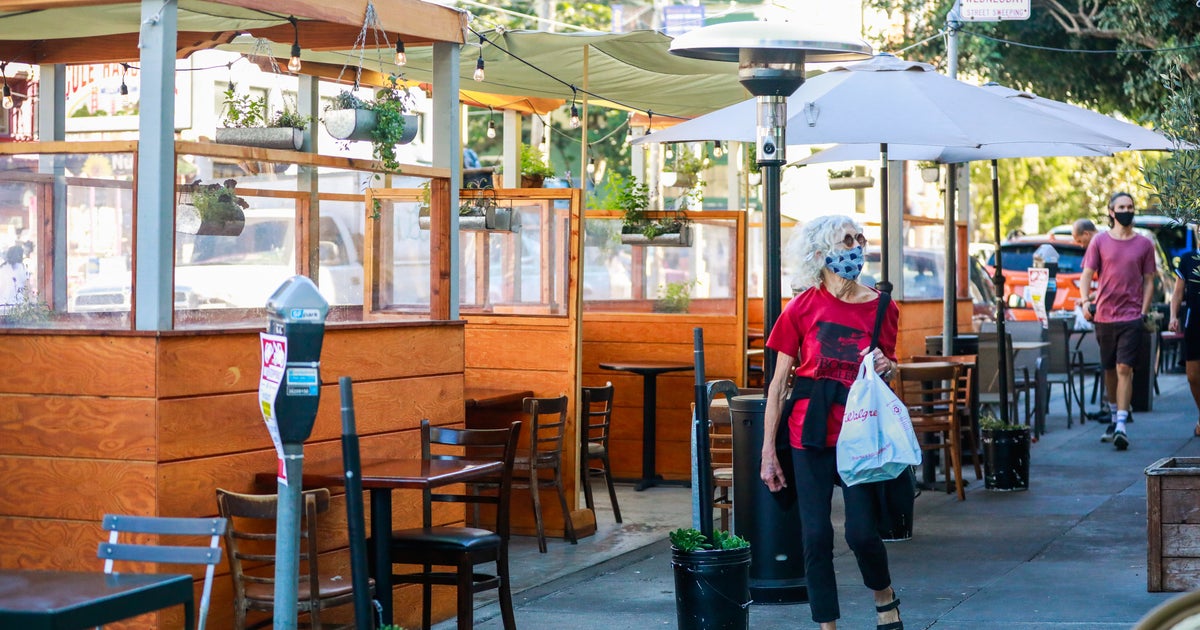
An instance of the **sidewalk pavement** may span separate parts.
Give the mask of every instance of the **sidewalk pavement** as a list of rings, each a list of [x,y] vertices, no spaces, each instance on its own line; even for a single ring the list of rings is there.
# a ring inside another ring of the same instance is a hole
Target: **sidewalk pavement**
[[[1048,431],[1031,449],[1030,489],[1025,492],[988,492],[965,463],[964,474],[970,482],[965,503],[956,501],[953,494],[926,491],[916,499],[914,538],[888,544],[893,579],[906,629],[981,630],[996,628],[1043,630],[1129,629],[1148,611],[1178,594],[1146,592],[1146,500],[1145,467],[1166,456],[1200,456],[1200,441],[1191,437],[1197,414],[1183,375],[1163,374],[1152,412],[1137,413],[1129,431],[1132,447],[1122,453],[1099,440],[1105,425],[1090,422],[1067,429],[1062,393],[1052,395]],[[635,510],[624,526],[612,526],[611,512],[600,509],[601,533],[574,546],[554,539],[551,554],[542,555],[518,538],[513,561],[515,616],[520,629],[637,630],[675,627],[674,582],[665,530],[690,524],[690,498],[687,490],[656,488],[637,494],[622,489],[622,511]],[[862,586],[854,559],[841,538],[840,493],[835,493],[836,566],[842,615],[839,628],[874,629],[876,618],[870,593]],[[807,604],[751,606],[751,629],[814,628]],[[476,629],[502,629],[494,599],[477,610]],[[440,630],[455,628],[453,620],[436,626]],[[649,524],[632,525],[639,516]],[[646,511],[637,515],[638,500]]]

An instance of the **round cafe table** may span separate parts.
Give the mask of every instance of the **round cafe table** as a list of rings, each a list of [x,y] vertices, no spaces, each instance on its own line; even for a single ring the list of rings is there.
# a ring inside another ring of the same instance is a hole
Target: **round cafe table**
[[[635,481],[635,490],[640,491],[656,485],[677,485],[690,486],[690,480],[665,480],[655,471],[656,445],[656,398],[657,392],[656,379],[659,374],[672,372],[691,371],[695,368],[690,363],[658,361],[616,361],[599,363],[601,369],[616,371],[623,371],[641,375],[643,379],[642,477]]]

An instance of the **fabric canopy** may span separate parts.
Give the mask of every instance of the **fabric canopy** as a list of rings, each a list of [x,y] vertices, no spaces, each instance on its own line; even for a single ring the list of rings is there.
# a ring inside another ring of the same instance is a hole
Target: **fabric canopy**
[[[478,38],[471,37],[460,53],[460,88],[473,92],[572,101],[572,96],[581,108],[586,97],[591,104],[652,112],[655,122],[693,117],[745,100],[747,93],[737,80],[737,64],[682,58],[668,53],[671,38],[651,30],[625,33],[553,33],[529,31],[512,31],[501,34],[484,33],[483,53],[486,80],[478,83],[472,79],[480,52]],[[402,76],[409,81],[432,82],[432,48],[407,49],[407,66],[395,66],[391,51],[368,50],[362,55],[364,68]],[[303,49],[302,61],[357,67],[360,54],[347,46],[344,50],[318,51]],[[256,44],[245,37],[217,47],[250,55]],[[270,49],[273,56],[286,59],[292,42],[275,40]],[[600,97],[584,95],[582,89]]]

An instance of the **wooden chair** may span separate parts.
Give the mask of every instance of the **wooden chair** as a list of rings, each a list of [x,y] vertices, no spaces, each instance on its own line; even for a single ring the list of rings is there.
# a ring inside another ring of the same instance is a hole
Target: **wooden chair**
[[[979,449],[980,435],[977,419],[975,394],[977,372],[975,366],[977,355],[966,354],[945,356],[931,355],[919,355],[911,357],[910,361],[915,363],[928,362],[955,362],[963,365],[959,379],[959,394],[956,407],[958,412],[961,435],[966,437],[963,443],[971,457],[977,481],[983,478]]]
[[[733,509],[733,500],[732,495],[734,470],[733,465],[733,445],[732,424],[711,417],[709,424],[709,447],[714,494],[712,501],[712,507],[720,512],[720,529],[728,530],[730,515]]]
[[[423,527],[392,531],[388,554],[392,564],[422,565],[423,571],[392,575],[394,584],[421,584],[423,592],[422,629],[431,628],[432,585],[449,585],[457,587],[457,627],[461,630],[473,628],[473,597],[475,593],[498,588],[504,630],[516,630],[511,598],[511,585],[508,566],[509,514],[513,467],[521,422],[514,422],[508,429],[459,429],[431,426],[428,420],[421,420],[422,454],[423,459],[503,461],[502,471],[497,477],[469,484],[459,493],[423,491]],[[459,503],[493,507],[488,512],[496,518],[493,530],[460,526],[435,526],[432,521],[432,506],[434,502]],[[476,571],[477,565],[495,562],[495,573]],[[453,570],[435,570],[434,567],[453,567]]]
[[[563,478],[563,445],[567,421],[568,397],[562,396],[557,398],[524,398],[523,409],[529,415],[530,427],[529,443],[527,455],[519,455],[514,463],[513,489],[529,489],[535,517],[539,550],[542,554],[547,551],[540,501],[540,489],[556,489],[563,514],[567,538],[574,545],[577,540],[566,499]],[[543,477],[541,471],[549,471],[549,477]]]
[[[273,613],[275,607],[276,517],[279,497],[275,494],[243,494],[217,488],[217,502],[220,514],[230,522],[225,542],[229,552],[230,575],[234,586],[235,629],[240,630],[246,628],[247,613],[252,610]],[[329,489],[321,488],[303,492],[301,496],[301,527],[298,551],[300,555],[297,611],[309,614],[312,629],[322,629],[321,611],[353,602],[353,582],[349,575],[338,574],[320,569],[318,515],[327,512],[331,506]],[[254,629],[271,624],[271,616],[249,625]],[[339,627],[352,628],[353,624]]]
[[[900,366],[896,378],[899,389],[898,395],[908,408],[915,433],[921,438],[926,434],[936,434],[939,438],[938,443],[920,439],[922,451],[942,449],[942,465],[948,493],[953,482],[959,500],[965,500],[961,466],[961,429],[957,408],[960,395],[959,384],[962,366],[957,364],[946,366],[911,364]]]
[[[595,510],[594,501],[590,480],[593,475],[600,474],[605,479],[616,523],[623,523],[611,472],[608,447],[614,392],[613,384],[609,381],[604,387],[581,387],[581,396],[583,430],[580,441],[580,477],[584,492],[587,509]],[[601,465],[597,467],[590,466],[592,461],[598,461]]]
[[[222,559],[220,540],[228,525],[225,518],[196,518],[152,517],[106,514],[101,522],[103,530],[110,532],[108,541],[99,543],[97,557],[104,560],[104,574],[113,574],[114,561],[168,564],[199,564],[206,565],[197,625],[198,630],[205,630],[215,567]],[[160,537],[209,536],[209,542],[207,546],[177,544],[173,545],[153,544],[132,541],[122,542],[121,534],[147,534]],[[184,614],[190,619],[192,610],[188,607]]]

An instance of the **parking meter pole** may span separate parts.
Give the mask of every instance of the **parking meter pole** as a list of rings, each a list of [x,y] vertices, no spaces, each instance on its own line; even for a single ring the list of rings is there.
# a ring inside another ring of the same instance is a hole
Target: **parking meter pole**
[[[274,616],[274,630],[293,630],[297,628],[297,610],[299,575],[299,534],[301,530],[300,503],[301,490],[299,481],[302,477],[303,459],[303,443],[283,443],[284,463],[289,484],[279,483],[276,531],[280,533],[276,538],[276,576],[274,599],[277,604]]]
[[[271,367],[282,368],[282,374],[277,375],[272,399],[264,400],[264,389],[260,382],[260,398],[269,427],[274,422],[273,438],[282,451],[284,479],[279,482],[277,503],[274,630],[292,630],[296,628],[298,607],[300,514],[303,466],[303,443],[310,436],[317,413],[320,395],[320,357],[328,305],[313,282],[304,276],[294,276],[284,282],[267,301],[268,325],[263,344],[271,343],[278,351],[272,353]],[[264,350],[264,382],[269,358]]]

